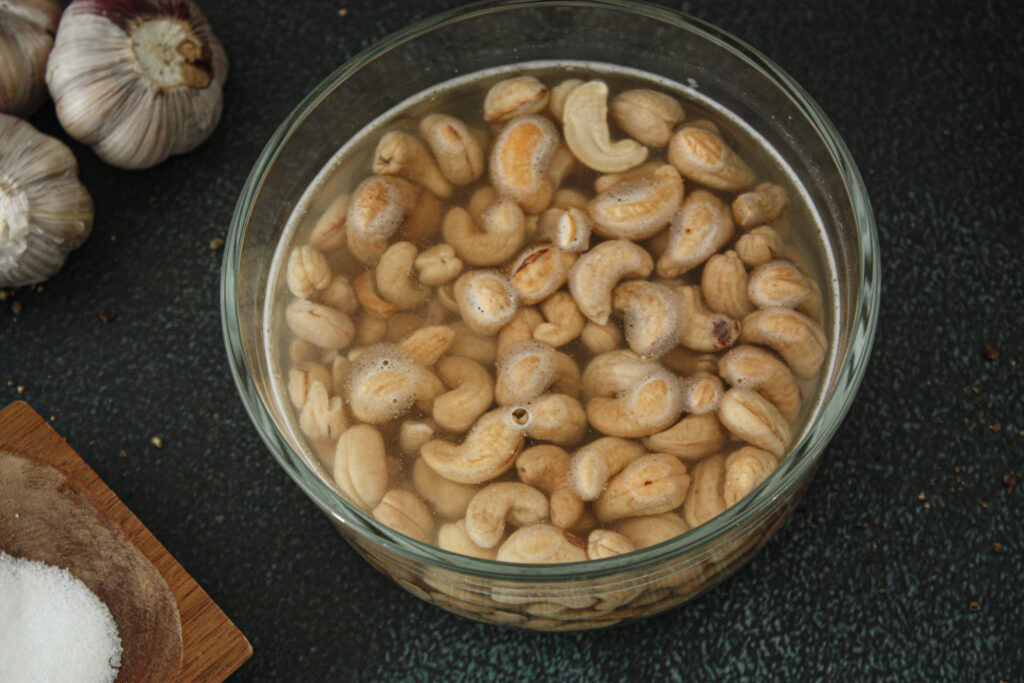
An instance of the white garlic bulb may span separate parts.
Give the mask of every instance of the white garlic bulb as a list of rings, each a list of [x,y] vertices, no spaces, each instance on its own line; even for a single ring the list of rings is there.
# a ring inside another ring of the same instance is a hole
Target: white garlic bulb
[[[66,260],[69,252],[83,243],[92,228],[93,210],[91,198],[78,179],[76,158],[65,145],[56,139],[38,132],[30,124],[15,117],[0,114],[0,287],[17,286],[42,282],[58,271]]]
[[[27,116],[34,112],[46,98],[45,71],[46,62],[53,43],[53,38],[61,13],[61,4],[56,0],[0,0],[0,112],[21,116]]]
[[[74,0],[62,15],[46,70],[46,79],[62,126],[71,137],[91,146],[102,160],[125,169],[149,168],[172,155],[187,153],[203,142],[215,129],[222,111],[222,88],[228,69],[227,57],[198,7],[188,0]]]

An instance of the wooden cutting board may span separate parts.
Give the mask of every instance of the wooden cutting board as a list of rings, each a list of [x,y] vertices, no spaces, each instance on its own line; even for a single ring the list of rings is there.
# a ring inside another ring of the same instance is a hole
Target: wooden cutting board
[[[17,402],[0,411],[0,451],[9,451],[36,459],[61,471],[99,511],[122,529],[128,538],[153,565],[165,580],[176,601],[180,617],[183,650],[181,681],[219,682],[224,680],[252,655],[252,647],[245,637],[208,595],[157,540],[142,523],[55,430],[25,402]]]

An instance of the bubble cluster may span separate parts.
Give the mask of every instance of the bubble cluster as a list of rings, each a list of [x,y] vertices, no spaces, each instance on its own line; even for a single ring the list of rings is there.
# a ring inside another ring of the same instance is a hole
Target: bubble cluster
[[[347,229],[363,240],[372,241],[386,240],[398,230],[411,208],[400,184],[405,182],[394,177],[372,176],[362,182],[355,191],[351,199],[346,220]]]
[[[546,178],[547,169],[560,140],[558,132],[551,121],[540,115],[526,115],[512,120],[502,131],[494,143],[490,166],[492,184],[499,193],[517,200],[525,199],[541,190]]]
[[[377,424],[394,419],[408,411],[416,398],[422,369],[397,345],[382,343],[370,347],[357,358],[352,365],[346,386],[346,392],[354,415],[362,421]]]

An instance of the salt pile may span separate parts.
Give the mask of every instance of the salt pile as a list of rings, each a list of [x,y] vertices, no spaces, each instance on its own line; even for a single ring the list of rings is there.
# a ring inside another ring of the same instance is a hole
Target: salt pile
[[[13,557],[0,550],[0,681],[82,683],[110,683],[116,679],[121,661],[122,647],[116,623],[106,605],[67,569]]]

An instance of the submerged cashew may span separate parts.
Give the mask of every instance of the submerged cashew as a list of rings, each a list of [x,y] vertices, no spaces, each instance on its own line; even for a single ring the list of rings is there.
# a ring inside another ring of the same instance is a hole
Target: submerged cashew
[[[668,512],[659,514],[634,517],[615,522],[612,527],[613,530],[629,539],[637,550],[656,545],[676,537],[690,530],[690,526],[677,513]]]
[[[646,278],[653,269],[653,262],[650,255],[643,248],[628,240],[610,240],[599,244],[581,256],[570,270],[568,282],[570,291],[580,311],[592,321],[600,325],[606,324],[612,311],[612,290],[620,280],[631,277]]]
[[[612,306],[614,311],[622,315],[626,340],[633,351],[643,356],[655,358],[665,354],[678,343],[681,326],[687,322],[682,317],[682,309],[678,295],[670,287],[644,280],[631,280],[617,285],[612,294]]]
[[[433,532],[434,522],[430,510],[415,494],[410,491],[399,489],[392,489],[386,493],[378,505],[373,510],[373,517],[379,522],[407,536],[428,545],[433,539]]]
[[[348,426],[342,399],[337,396],[331,397],[323,382],[314,381],[308,392],[306,401],[299,415],[299,424],[302,432],[312,439],[337,439],[342,432]]]
[[[616,437],[602,437],[581,447],[574,452],[570,461],[569,482],[575,493],[584,501],[595,501],[603,492],[610,478],[622,470],[631,462],[647,452],[638,442]]]
[[[415,279],[413,267],[418,251],[415,245],[410,242],[403,241],[392,244],[381,257],[374,272],[376,289],[382,298],[401,310],[411,309],[426,301],[430,297],[431,290]]]
[[[349,345],[355,335],[355,326],[350,317],[344,313],[331,307],[297,298],[286,307],[285,317],[288,328],[298,338],[325,349],[340,349]]]
[[[525,243],[525,217],[521,209],[514,201],[501,200],[487,208],[483,213],[478,227],[469,212],[459,207],[452,208],[444,218],[442,230],[444,238],[454,249],[457,255],[466,263],[477,266],[491,266],[503,264],[514,256]]]
[[[336,446],[333,473],[334,481],[342,492],[348,496],[355,505],[367,510],[371,509],[378,505],[386,492],[388,483],[388,470],[384,440],[379,431],[368,425],[356,425],[346,430],[340,437]]]
[[[511,283],[524,305],[531,305],[543,301],[564,285],[568,277],[569,270],[576,260],[574,255],[550,244],[542,244],[529,247],[518,256],[509,269]]]
[[[355,360],[349,374],[347,389],[348,403],[354,416],[364,423],[377,424],[389,421],[407,412],[414,402],[431,401],[440,393],[435,386],[440,381],[398,347],[390,344],[379,344],[368,349]]]
[[[572,208],[580,209],[585,211],[588,201],[588,196],[579,190],[572,188],[561,188],[555,192],[554,198],[552,202],[552,207],[566,211]]]
[[[684,177],[714,189],[729,192],[739,192],[752,185],[755,180],[755,175],[751,168],[727,145],[718,132],[699,125],[695,122],[681,128],[672,137],[669,143],[668,158]]]
[[[779,234],[771,226],[760,226],[741,236],[736,242],[735,249],[737,254],[750,269],[775,259],[783,251],[783,241]]]
[[[440,515],[447,518],[458,518],[464,515],[470,502],[480,489],[473,485],[456,483],[446,479],[432,470],[423,459],[419,458],[412,467],[412,483],[417,494],[432,508]]]
[[[683,396],[684,412],[694,415],[700,415],[712,412],[717,409],[724,390],[723,382],[715,375],[708,373],[697,373],[680,381]]]
[[[518,310],[513,318],[502,328],[497,337],[497,356],[503,355],[511,345],[526,341],[533,340],[533,330],[545,321],[543,317],[534,307],[524,306]]]
[[[441,226],[443,206],[441,200],[429,191],[420,191],[412,210],[406,218],[397,234],[402,239],[413,242],[419,245],[424,245],[433,241]]]
[[[638,166],[622,172],[603,174],[597,177],[594,182],[594,187],[595,193],[600,194],[605,192],[615,185],[627,181],[649,176],[656,170],[665,164],[660,161],[648,161]]]
[[[577,167],[577,160],[568,146],[563,143],[558,145],[553,154],[549,163],[547,173],[548,179],[553,189],[559,188],[564,181]]]
[[[414,361],[427,368],[433,367],[441,356],[451,347],[455,337],[455,332],[451,327],[443,325],[420,327],[403,338],[396,346]]]
[[[784,187],[771,183],[761,183],[755,187],[753,191],[741,194],[733,201],[732,208],[734,219],[739,226],[747,229],[774,221],[784,214],[790,204]]]
[[[466,209],[475,221],[480,221],[485,211],[490,207],[499,201],[500,197],[496,191],[488,185],[483,185],[473,192],[469,198]]]
[[[326,258],[316,249],[310,246],[300,246],[292,249],[287,263],[286,274],[287,286],[293,295],[302,299],[309,299],[314,293],[326,289],[331,281],[331,270]]]
[[[571,206],[564,208],[557,218],[549,237],[553,243],[566,252],[579,253],[586,251],[589,247],[590,238],[593,230],[593,220],[587,212],[585,202],[583,206]],[[556,195],[556,203],[560,197]]]
[[[486,366],[491,365],[495,362],[497,355],[497,340],[494,336],[478,334],[462,321],[451,323],[452,328],[455,332],[455,339],[449,351],[452,355],[461,356],[471,359]]]
[[[749,446],[740,449],[727,456],[725,462],[725,476],[723,486],[723,498],[727,507],[731,507],[765,481],[777,468],[778,462],[772,454],[764,450]]]
[[[465,527],[465,521],[461,519],[455,522],[443,524],[438,531],[437,542],[438,547],[444,550],[481,559],[494,560],[497,554],[497,548],[483,548],[474,543],[467,534]]]
[[[536,523],[546,518],[548,514],[548,499],[543,493],[529,485],[517,482],[502,482],[487,485],[474,495],[466,510],[465,529],[471,540],[478,545],[485,548],[495,547],[503,537],[506,521],[518,526]]]
[[[701,287],[706,303],[711,310],[740,320],[754,310],[747,292],[748,282],[747,271],[742,261],[735,251],[729,250],[724,253],[716,254],[705,263],[701,280]]]
[[[397,313],[386,321],[387,328],[384,340],[390,343],[398,343],[421,328],[428,327],[433,327],[434,323],[427,321],[425,317],[417,314],[405,312]]]
[[[473,360],[457,356],[447,356],[439,362],[436,370],[439,377],[450,390],[435,399],[433,407],[433,419],[445,430],[460,433],[467,431],[487,409],[492,403],[494,396],[492,379],[486,368]]]
[[[720,451],[729,438],[729,433],[722,424],[717,415],[713,413],[698,415],[687,415],[669,429],[649,436],[643,439],[644,446],[652,451],[670,453],[685,462],[693,462]]]
[[[650,374],[631,387],[616,388],[614,396],[596,396],[588,401],[586,407],[587,417],[594,428],[606,435],[624,437],[643,437],[662,431],[677,420],[683,408],[681,390],[675,376],[662,366],[653,362]]]
[[[306,403],[309,391],[314,383],[321,382],[330,394],[333,386],[331,373],[327,368],[318,363],[310,361],[302,361],[296,363],[289,369],[288,384],[289,397],[294,407],[300,410]]]
[[[691,482],[683,507],[683,515],[687,524],[693,527],[700,526],[721,513],[727,508],[724,498],[723,488],[725,477],[725,457],[721,455],[714,455],[698,462],[690,472]]]
[[[456,185],[467,185],[475,181],[482,175],[485,165],[485,157],[481,144],[464,122],[454,117],[444,114],[432,114],[425,117],[420,124],[420,130],[433,152],[441,171],[447,180]]]
[[[358,307],[358,301],[351,283],[342,275],[338,274],[333,276],[328,286],[316,294],[316,302],[338,310],[348,315],[353,315]]]
[[[604,559],[628,553],[634,551],[635,547],[630,539],[619,533],[606,529],[596,529],[591,531],[587,539],[587,555],[590,560]]]
[[[785,454],[792,436],[791,430],[786,419],[772,403],[757,393],[743,389],[732,388],[724,394],[719,404],[718,415],[723,425],[738,439],[768,451],[781,458]]]
[[[406,455],[416,457],[419,453],[420,447],[425,443],[433,438],[437,425],[428,420],[405,420],[401,425],[399,432],[399,449]]]
[[[392,176],[378,176],[374,175],[361,182],[350,198],[345,222],[348,249],[358,260],[367,265],[374,264],[386,250],[389,238],[399,229],[416,204],[417,189],[408,181]]]
[[[788,366],[771,353],[755,346],[740,345],[732,349],[723,356],[719,363],[719,374],[732,386],[757,392],[770,401],[789,422],[795,421],[801,405],[801,394],[795,378]]]
[[[541,564],[587,561],[586,545],[582,540],[563,530],[547,524],[535,524],[520,528],[512,534],[500,547],[497,554],[497,561],[531,564]]]
[[[685,466],[676,458],[667,454],[650,454],[636,459],[610,481],[602,495],[594,502],[594,512],[599,522],[608,522],[629,517],[667,512],[676,508],[684,502],[690,481]]]
[[[454,288],[455,297],[463,320],[474,332],[483,335],[494,335],[515,316],[519,304],[517,295],[507,277],[497,270],[477,270],[465,273],[456,280]]]
[[[540,304],[539,308],[546,321],[537,326],[533,333],[533,338],[538,341],[554,347],[562,346],[576,339],[580,334],[586,322],[572,295],[563,289],[553,294]]]
[[[822,311],[822,303],[820,291],[815,283],[801,271],[797,265],[786,261],[776,260],[761,265],[751,274],[747,290],[750,299],[758,308],[793,308],[819,319]]]
[[[500,356],[496,364],[496,379],[494,391],[495,400],[502,405],[524,403],[538,397],[559,379],[559,373],[571,372],[575,368],[575,376],[562,377],[563,382],[574,382],[578,391],[580,378],[576,364],[569,357],[555,351],[551,346],[533,341],[524,341],[509,345]]]
[[[508,407],[490,411],[480,417],[461,445],[442,440],[432,440],[421,446],[421,456],[434,471],[447,479],[461,483],[481,483],[497,477],[511,467],[524,439],[524,432],[530,418],[529,413],[524,408]]]
[[[402,131],[390,131],[381,138],[377,146],[373,163],[373,172],[379,175],[398,176],[423,186],[438,197],[447,198],[452,194],[452,186],[441,172],[431,155],[430,151],[416,138]]]
[[[530,422],[525,432],[530,438],[540,441],[546,441],[565,447],[572,447],[582,439],[587,427],[587,415],[579,401],[565,394],[551,393],[530,401],[527,406],[530,416]]]
[[[377,291],[373,271],[368,271],[363,272],[353,280],[352,286],[358,300],[367,313],[381,319],[386,319],[397,313],[397,307],[392,303],[382,298]]]
[[[747,344],[758,344],[767,346],[778,352],[797,376],[805,379],[814,377],[824,361],[827,351],[827,341],[821,327],[810,317],[789,309],[775,308],[755,311],[743,319],[740,341]]]
[[[309,245],[322,252],[332,252],[345,245],[347,239],[345,225],[345,221],[348,208],[349,198],[348,194],[342,194],[335,197],[315,223],[309,239]]]
[[[676,346],[658,359],[661,363],[680,375],[686,376],[701,372],[716,373],[718,366],[718,357],[710,353],[702,353],[694,351],[682,346]]]
[[[549,507],[551,520],[554,525],[567,530],[577,523],[583,511],[583,502],[570,487],[568,475],[570,458],[567,452],[558,446],[542,444],[523,451],[516,459],[516,467],[521,481],[537,488],[549,496]]]
[[[484,104],[484,120],[491,123],[507,121],[519,115],[540,113],[548,105],[549,95],[547,87],[533,76],[520,76],[502,80],[491,87],[486,96]]]
[[[734,232],[733,220],[727,206],[713,194],[702,190],[696,190],[688,195],[681,207],[672,219],[669,229],[669,240],[666,250],[659,259],[657,265],[657,275],[666,278],[677,277],[702,264],[729,241]]]
[[[492,148],[490,160],[490,173],[491,183],[497,192],[518,202],[526,213],[539,213],[550,204],[554,190],[547,175],[549,165],[559,141],[558,131],[548,119],[537,115],[527,115],[513,118],[497,137]]]
[[[561,122],[562,120],[565,102],[570,93],[577,87],[584,84],[584,80],[572,78],[561,82],[550,91],[549,104],[549,110],[552,116],[556,121]]]
[[[643,144],[654,147],[663,147],[668,144],[674,127],[684,119],[685,114],[680,104],[675,98],[650,89],[631,89],[621,93],[612,100],[609,109],[612,120],[628,135]]]
[[[594,231],[599,235],[610,238],[623,238],[638,241],[652,236],[667,226],[681,205],[683,198],[683,181],[675,168],[667,164],[660,164],[648,174],[620,181],[602,192],[588,204],[588,209],[595,222]]]
[[[675,288],[681,302],[685,322],[679,340],[682,345],[692,350],[706,352],[718,351],[733,345],[742,332],[740,322],[724,314],[712,312],[705,304],[700,287],[686,285]]]
[[[599,355],[619,348],[623,340],[623,336],[617,325],[612,322],[601,325],[588,320],[580,334],[580,340],[588,352],[593,355]]]
[[[424,284],[430,286],[438,286],[454,280],[462,271],[463,263],[455,254],[454,247],[446,243],[434,246],[420,253],[414,260],[414,265],[420,281]]]
[[[385,319],[367,313],[360,315],[356,323],[356,335],[355,339],[358,344],[362,346],[368,346],[376,344],[384,339],[386,335],[388,323]]]
[[[611,142],[608,124],[608,87],[603,81],[593,80],[574,88],[568,95],[563,106],[562,119],[566,143],[578,159],[591,169],[604,173],[611,173],[623,171],[643,163],[648,155],[648,149],[630,138]]]
[[[299,363],[312,360],[318,357],[321,351],[316,345],[301,339],[295,338],[289,343],[288,356],[292,363]]]

